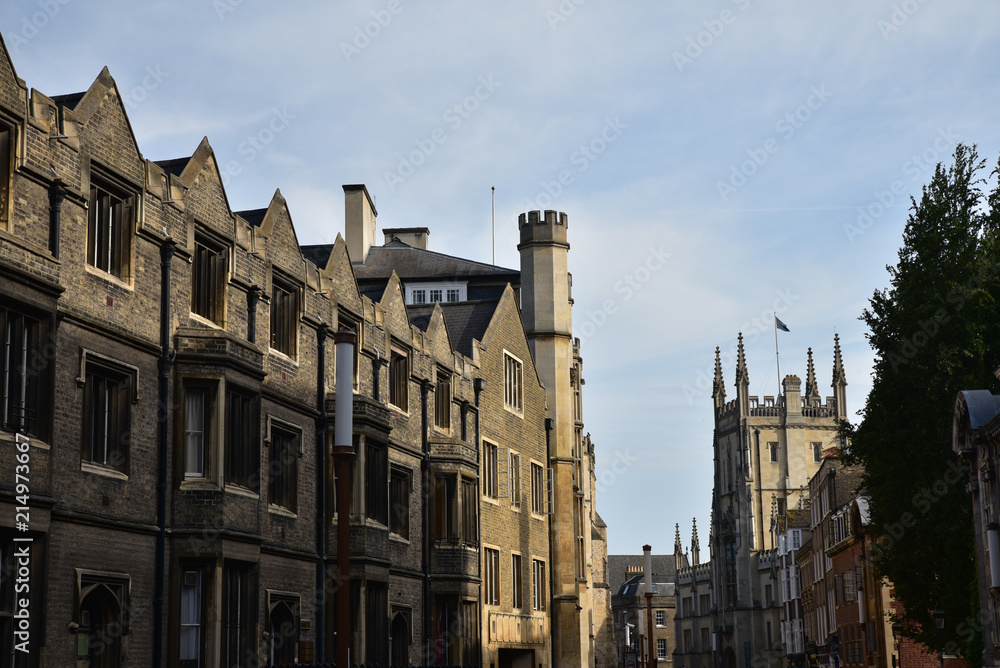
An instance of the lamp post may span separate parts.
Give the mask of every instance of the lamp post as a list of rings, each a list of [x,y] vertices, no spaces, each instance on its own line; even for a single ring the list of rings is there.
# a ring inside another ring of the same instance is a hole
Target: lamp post
[[[944,612],[941,608],[937,608],[932,611],[932,617],[939,636],[939,655],[941,668],[944,668],[943,647],[943,635],[945,616]]]
[[[656,660],[653,649],[653,616],[652,605],[653,591],[651,571],[651,546],[647,544],[643,546],[645,569],[645,595],[647,603],[647,650],[648,668],[655,668],[656,664]]]
[[[333,457],[336,469],[336,493],[338,518],[337,535],[337,560],[339,576],[336,598],[336,666],[349,666],[349,652],[351,636],[350,599],[350,464],[355,454],[353,446],[353,365],[356,336],[353,332],[342,330],[334,334],[336,354],[336,394]]]
[[[902,668],[902,660],[901,662],[902,651],[901,653],[903,636],[902,631],[902,625],[898,622],[893,622],[891,625],[891,629],[894,640],[896,644],[896,647],[899,658],[898,667],[894,663],[894,668]]]

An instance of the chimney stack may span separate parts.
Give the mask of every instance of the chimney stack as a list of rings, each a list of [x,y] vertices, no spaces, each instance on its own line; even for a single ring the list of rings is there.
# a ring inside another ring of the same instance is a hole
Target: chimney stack
[[[371,197],[364,184],[343,185],[345,196],[345,228],[347,248],[351,262],[355,264],[365,263],[368,251],[375,243],[376,220],[377,212]]]

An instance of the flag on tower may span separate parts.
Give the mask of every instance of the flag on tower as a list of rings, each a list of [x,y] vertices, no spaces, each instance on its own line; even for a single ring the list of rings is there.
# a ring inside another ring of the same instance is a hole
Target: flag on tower
[[[788,332],[790,331],[788,327],[775,315],[775,322],[777,329],[779,329],[783,331]]]

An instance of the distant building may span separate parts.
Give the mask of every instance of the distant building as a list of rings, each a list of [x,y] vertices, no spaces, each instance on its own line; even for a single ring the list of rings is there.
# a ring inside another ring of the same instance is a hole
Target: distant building
[[[674,643],[675,590],[672,580],[673,571],[658,572],[654,566],[652,576],[654,594],[651,600],[653,612],[653,641],[648,640],[647,604],[643,555],[638,555],[626,566],[625,581],[616,589],[612,599],[612,613],[614,621],[614,644],[618,668],[624,668],[626,655],[633,652],[639,658],[650,646],[658,665],[671,665]],[[672,557],[660,556],[656,559],[661,565]]]
[[[712,664],[725,668],[782,666],[785,662],[781,632],[782,612],[778,549],[779,519],[808,499],[804,489],[822,461],[822,452],[839,444],[839,422],[846,417],[846,381],[838,338],[834,340],[833,395],[822,402],[809,349],[805,386],[797,376],[789,375],[782,380],[783,395],[759,398],[749,395],[749,377],[741,334],[737,354],[735,399],[727,402],[718,348],[713,393],[715,425],[713,447],[715,466],[709,565],[689,566],[678,571],[678,596],[690,597],[691,618],[686,614],[683,600],[678,601],[682,629],[691,631],[691,649],[688,653],[683,635],[680,640],[685,663],[704,665],[711,647],[716,654]]]
[[[1000,489],[997,478],[1000,473],[1000,395],[994,395],[988,390],[970,390],[958,393],[955,399],[952,448],[961,461],[961,467],[967,467],[968,489],[972,500],[981,617],[977,622],[981,624],[983,643],[982,661],[984,668],[996,668],[1000,663],[1000,541]],[[955,469],[945,473],[945,480],[950,484],[964,474],[956,463]],[[965,627],[962,632],[972,630]]]

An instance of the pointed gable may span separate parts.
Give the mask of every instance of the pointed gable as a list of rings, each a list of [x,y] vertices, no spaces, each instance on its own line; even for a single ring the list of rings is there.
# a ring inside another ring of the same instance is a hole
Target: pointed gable
[[[80,134],[81,146],[94,159],[137,185],[144,184],[144,165],[132,127],[125,110],[115,82],[106,66],[91,86],[77,101],[74,96],[62,99],[66,106],[72,110],[72,116],[83,126]]]
[[[345,241],[339,233],[333,246],[322,247],[329,250],[321,254],[326,256],[326,260],[321,264],[317,263],[318,255],[309,252],[305,249],[321,247],[304,247],[303,254],[318,266],[323,277],[322,282],[322,290],[329,290],[329,296],[334,303],[344,306],[348,310],[358,316],[363,315],[363,303],[349,258]]]
[[[263,238],[266,243],[257,245],[257,251],[266,246],[267,259],[282,271],[301,279],[304,274],[303,258],[287,203],[279,188],[274,194],[269,205],[258,222],[253,215],[247,216],[242,214],[253,214],[258,212],[240,212],[241,216],[256,227],[257,238]]]
[[[405,305],[402,284],[398,276],[394,272],[390,278],[381,299],[380,304],[385,313],[385,323],[390,332],[395,336],[408,341],[410,337],[409,332],[410,324]]]
[[[440,303],[436,303],[430,315],[426,330],[426,339],[430,353],[434,360],[450,368],[454,361],[453,353],[454,349]]]
[[[492,318],[481,341],[482,345],[492,355],[499,355],[501,347],[519,358],[524,366],[523,375],[526,383],[528,378],[532,378],[538,387],[542,386],[528,343],[520,313],[512,287],[508,283],[497,305]]]
[[[167,172],[174,175],[185,191],[183,198],[185,210],[201,224],[227,238],[235,238],[234,218],[214,153],[206,136],[189,159],[171,160],[157,163]]]
[[[0,35],[0,109],[11,114],[19,119],[25,118],[27,110],[27,87],[18,77],[2,35]],[[15,40],[20,39],[18,35],[15,35]]]

